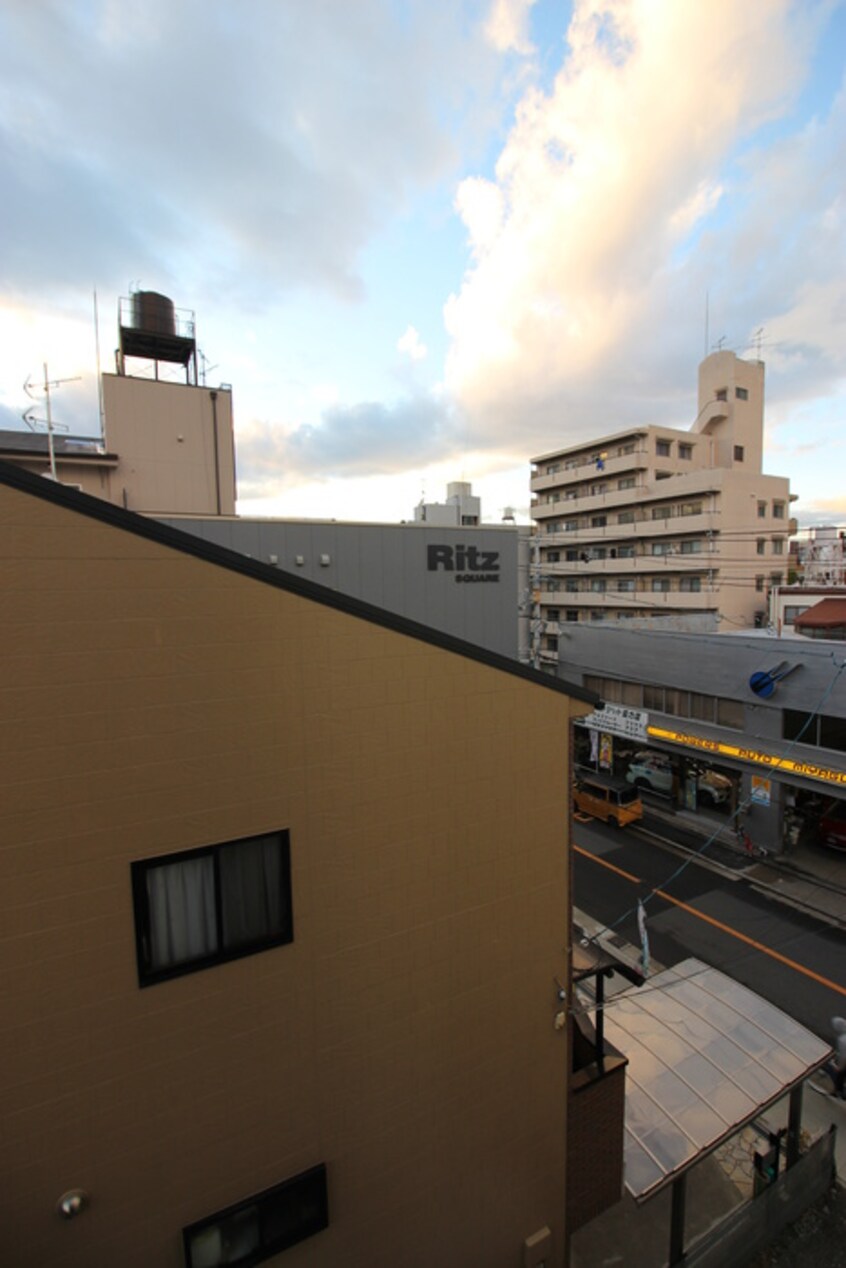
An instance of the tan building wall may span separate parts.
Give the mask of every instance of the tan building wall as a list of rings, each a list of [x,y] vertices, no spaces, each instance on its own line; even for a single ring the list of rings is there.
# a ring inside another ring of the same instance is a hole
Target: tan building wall
[[[19,477],[0,485],[2,615],[0,830],[3,977],[7,987],[2,1036],[2,1218],[5,1262],[18,1268],[174,1268],[183,1263],[181,1228],[323,1161],[328,1169],[329,1227],[273,1260],[291,1265],[513,1268],[526,1238],[548,1225],[561,1264],[565,1232],[566,1030],[556,1030],[554,978],[565,979],[569,912],[567,814],[570,715],[588,707],[515,667],[511,672],[354,614],[334,595],[321,603],[246,560],[237,571],[167,544],[170,531],[112,510],[80,513],[61,489],[37,497]],[[292,943],[139,989],[130,862],[283,828],[290,831],[294,938]],[[90,1195],[90,1207],[67,1223],[54,1213],[58,1196],[77,1186]]]
[[[109,501],[146,514],[235,514],[235,470],[231,394],[228,389],[197,387],[118,375],[102,375],[107,449],[119,455],[119,466],[110,476]]]
[[[532,459],[532,516],[536,522],[534,572],[536,614],[534,660],[554,664],[558,659],[557,641],[568,623],[599,619],[657,621],[682,629],[706,631],[751,627],[765,614],[768,589],[786,578],[788,559],[790,480],[762,473],[764,364],[742,361],[728,351],[710,355],[700,366],[697,415],[689,431],[651,425],[605,436]]]
[[[105,422],[105,452],[97,452],[96,441],[82,442],[77,438],[54,437],[57,480],[114,504],[144,514],[234,515],[236,483],[231,389],[219,387],[215,389],[112,374],[102,375]],[[3,450],[2,458],[34,474],[50,476],[51,468],[43,434],[38,436],[39,452],[29,453],[20,448]]]

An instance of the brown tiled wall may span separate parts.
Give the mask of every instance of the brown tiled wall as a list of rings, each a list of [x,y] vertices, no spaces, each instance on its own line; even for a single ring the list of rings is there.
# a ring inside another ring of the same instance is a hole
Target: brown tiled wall
[[[625,1092],[625,1063],[619,1059],[612,1059],[605,1075],[585,1082],[570,1095],[568,1115],[567,1168],[567,1223],[570,1234],[621,1199],[623,1184],[623,1147]]]
[[[560,694],[0,485],[0,971],[3,981],[0,1179],[5,1262],[13,1268],[178,1268],[182,1227],[323,1160],[329,1175],[330,1228],[282,1257],[291,1265],[504,1268],[518,1262],[525,1238],[547,1224],[562,1247],[565,1200],[565,1033],[554,1030],[554,977],[566,975],[568,699]],[[295,938],[292,944],[142,990],[137,985],[129,861],[280,828],[291,832]],[[67,1224],[53,1213],[58,1195],[77,1185],[91,1194],[91,1208]]]

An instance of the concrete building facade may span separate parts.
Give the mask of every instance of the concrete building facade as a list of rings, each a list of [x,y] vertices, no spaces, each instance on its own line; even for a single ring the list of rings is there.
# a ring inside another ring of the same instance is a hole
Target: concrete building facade
[[[568,814],[571,722],[596,704],[595,695],[261,563],[5,465],[0,470],[0,557],[4,760],[0,796],[1,966],[8,990],[3,1024],[2,1205],[6,1260],[20,1268],[179,1268],[265,1260],[322,1268],[465,1264],[472,1268],[565,1262],[568,1117],[579,1112],[570,1072],[575,1059],[556,981],[570,986]],[[602,1171],[613,1201],[620,1193],[622,1158]],[[623,1062],[613,1071],[620,1105]]]
[[[163,522],[231,550],[390,611],[401,616],[525,663],[529,657],[529,538],[528,529],[504,525],[455,528],[435,527],[428,524],[362,524],[339,521],[262,519],[227,517],[161,517]]]
[[[580,622],[636,619],[687,630],[722,631],[766,623],[767,591],[785,580],[791,524],[789,480],[762,473],[764,368],[760,361],[744,361],[727,351],[709,355],[699,368],[698,415],[688,431],[648,425],[600,437],[590,443],[556,450],[532,459],[532,515],[536,525],[534,543],[536,661],[555,665],[561,629]]]
[[[846,811],[846,680],[841,654],[842,644],[761,634],[709,635],[577,625],[567,629],[557,672],[602,695],[606,708],[576,729],[576,760],[581,764],[614,773],[641,787],[652,805],[694,815],[717,831],[734,829],[739,816],[755,845],[773,852],[787,851],[798,842],[824,848],[819,825],[827,813]]]

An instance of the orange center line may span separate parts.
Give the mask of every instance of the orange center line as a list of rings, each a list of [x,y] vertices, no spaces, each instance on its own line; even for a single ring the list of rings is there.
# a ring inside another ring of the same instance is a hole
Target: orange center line
[[[846,997],[846,987],[828,979],[806,967],[707,914],[659,889],[651,891],[667,902],[694,916],[736,939],[780,962],[793,970]],[[646,884],[643,880],[583,848],[573,844],[573,850],[584,857],[614,872],[634,884]]]

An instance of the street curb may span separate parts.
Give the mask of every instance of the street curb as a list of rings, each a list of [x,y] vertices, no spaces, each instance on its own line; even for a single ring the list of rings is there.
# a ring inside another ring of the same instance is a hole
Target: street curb
[[[774,883],[758,878],[751,874],[756,867],[769,867],[776,871],[787,870],[783,864],[774,864],[771,860],[750,862],[747,867],[736,869],[731,868],[709,857],[705,850],[693,848],[677,841],[664,837],[652,830],[638,826],[634,830],[639,836],[652,839],[666,849],[690,860],[694,860],[726,879],[737,881],[744,880],[754,889],[773,898],[785,905],[791,906],[837,929],[846,929],[846,919],[819,908],[805,899],[784,892]],[[791,869],[793,878],[846,897],[846,892],[839,887],[824,883],[811,873],[798,869]],[[715,842],[724,848],[725,842]]]

